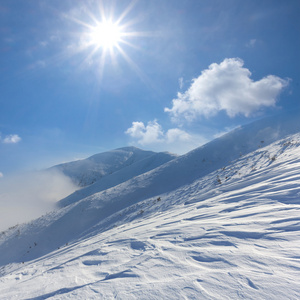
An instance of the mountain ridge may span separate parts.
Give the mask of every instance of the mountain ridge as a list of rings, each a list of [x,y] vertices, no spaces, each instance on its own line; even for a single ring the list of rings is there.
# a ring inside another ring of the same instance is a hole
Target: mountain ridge
[[[147,176],[145,172],[139,179],[144,180],[148,177],[148,187],[151,183],[155,187],[150,195],[144,196],[155,196],[191,182],[198,178],[227,165],[231,162],[248,153],[256,150],[286,136],[300,131],[300,123],[297,118],[300,116],[300,110],[294,112],[292,116],[289,114],[283,114],[273,117],[265,118],[238,128],[210,142],[155,168],[149,172]],[[83,189],[70,195],[59,202],[59,206],[64,206],[103,190],[100,183],[96,184],[91,188]],[[159,184],[161,182],[168,182],[168,186],[163,186]],[[172,181],[167,179],[172,177]]]
[[[61,171],[63,174],[71,178],[72,181],[80,187],[84,187],[92,184],[106,176],[118,171],[125,167],[129,166],[142,160],[152,157],[153,155],[157,155],[157,153],[150,151],[143,150],[132,146],[128,146],[96,154],[84,159],[74,161],[57,165],[50,168],[50,170],[53,169]],[[164,158],[161,162],[165,162],[175,157],[175,155],[170,153],[161,153]]]

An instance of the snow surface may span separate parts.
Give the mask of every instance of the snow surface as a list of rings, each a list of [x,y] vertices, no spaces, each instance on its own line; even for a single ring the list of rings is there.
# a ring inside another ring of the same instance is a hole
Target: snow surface
[[[185,155],[172,160],[150,171],[125,181],[119,176],[114,177],[114,186],[105,189],[100,180],[93,184],[80,190],[81,198],[75,193],[60,202],[58,209],[30,223],[19,225],[0,234],[0,299],[300,299],[300,293],[300,170],[300,122],[296,113],[287,120],[285,116],[260,121],[238,129]]]
[[[123,171],[121,179],[119,175],[120,182],[126,181],[132,177],[148,171],[176,157],[176,155],[164,152],[165,153],[157,153],[150,151],[146,151],[133,147],[125,147],[102,153],[96,154],[88,158],[58,165],[51,168],[62,172],[73,180],[74,183],[82,187],[90,185],[97,181],[117,172]],[[114,185],[114,179],[110,179],[106,182],[113,182],[109,184]]]

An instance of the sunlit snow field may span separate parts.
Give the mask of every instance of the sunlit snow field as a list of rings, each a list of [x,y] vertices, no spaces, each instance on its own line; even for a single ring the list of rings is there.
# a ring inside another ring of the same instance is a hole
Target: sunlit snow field
[[[63,200],[59,209],[37,220],[2,233],[0,251],[4,254],[0,259],[0,289],[1,299],[300,299],[300,242],[299,238],[300,222],[300,133],[290,135],[267,146],[258,145],[256,150],[238,157],[232,162],[194,180],[194,174],[190,174],[193,181],[174,189],[166,188],[172,186],[172,176],[162,176],[181,162],[177,159],[149,172],[98,193],[90,195],[87,188],[87,197],[68,205]],[[193,154],[189,154],[189,158],[185,158],[186,170],[193,170]],[[155,178],[160,178],[161,191],[165,191],[154,196],[153,187],[159,185]],[[198,164],[209,165],[212,161],[201,159]]]

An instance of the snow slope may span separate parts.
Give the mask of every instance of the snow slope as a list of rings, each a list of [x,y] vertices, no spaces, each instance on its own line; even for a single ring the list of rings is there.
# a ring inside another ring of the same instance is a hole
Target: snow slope
[[[133,178],[132,182],[129,184],[132,188],[133,194],[131,198],[139,197],[139,200],[175,189],[182,185],[191,183],[196,179],[209,173],[219,168],[226,166],[239,157],[269,144],[290,134],[300,132],[300,110],[293,113],[285,114],[270,118],[263,119],[251,124],[241,127],[190,152],[175,159],[173,159],[148,173],[143,174],[139,170],[135,172],[135,167],[121,170],[121,176],[118,176],[120,172],[109,177],[102,181],[97,182],[92,186],[81,190],[69,196],[61,201],[59,205],[63,207],[89,196],[125,181],[126,180],[119,180],[119,177],[128,179]],[[124,188],[121,194],[127,193],[128,189]],[[136,178],[133,177],[139,174],[143,175]],[[123,189],[121,186],[119,190]]]
[[[88,158],[58,165],[51,168],[62,172],[73,180],[74,183],[82,187],[90,185],[99,180],[105,177],[130,166],[134,164],[141,163],[141,166],[131,168],[131,170],[135,170],[142,173],[150,170],[176,157],[175,155],[168,153],[157,153],[150,151],[146,151],[133,147],[125,147],[102,153],[96,154]],[[140,174],[131,174],[132,177]],[[125,177],[121,180],[125,180],[130,179]]]
[[[276,118],[263,121],[244,127],[157,168],[120,184],[93,194],[87,187],[86,197],[61,204],[61,208],[28,224],[21,225],[3,233],[0,238],[0,299],[203,299],[299,299],[300,251],[299,233],[300,227],[300,132],[297,118],[288,120]],[[277,136],[270,134],[271,129],[276,132]]]
[[[147,172],[177,157],[173,154],[163,152],[161,153],[155,153],[146,157],[146,158],[135,161],[132,161],[132,157],[130,164],[126,160],[126,165],[121,168],[120,169],[105,175],[96,182],[82,189],[76,191],[64,199],[60,200],[59,206],[64,206],[68,205],[88,196],[107,189],[117,185],[133,178],[139,175]],[[86,177],[87,182],[91,182],[91,178]],[[144,151],[139,149],[135,148],[135,151]]]

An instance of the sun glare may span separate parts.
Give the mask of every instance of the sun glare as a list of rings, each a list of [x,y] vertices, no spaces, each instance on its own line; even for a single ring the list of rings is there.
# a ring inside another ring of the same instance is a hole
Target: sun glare
[[[106,21],[101,23],[100,23],[95,27],[91,29],[91,34],[90,32],[91,38],[91,44],[92,44],[99,48],[102,47],[104,50],[113,48],[114,47],[118,46],[119,43],[121,39],[121,33],[122,35],[121,28],[115,23],[110,22],[112,21]]]
[[[95,66],[99,73],[99,77],[101,81],[104,72],[105,66],[110,63],[115,67],[119,67],[118,59],[123,58],[138,75],[146,81],[145,76],[136,63],[132,60],[127,52],[131,49],[140,50],[139,46],[132,42],[131,39],[149,35],[149,33],[132,30],[132,26],[136,24],[139,20],[139,18],[130,18],[129,15],[136,3],[134,0],[123,10],[119,16],[114,15],[114,6],[110,7],[110,2],[104,2],[99,0],[99,7],[96,6],[93,12],[87,9],[85,14],[80,18],[68,15],[65,16],[81,26],[78,36],[78,42],[74,43],[74,47],[69,48],[76,53],[85,53],[84,59],[81,62],[80,67],[86,67]],[[108,4],[105,9],[104,4]],[[89,20],[85,17],[87,16]]]

